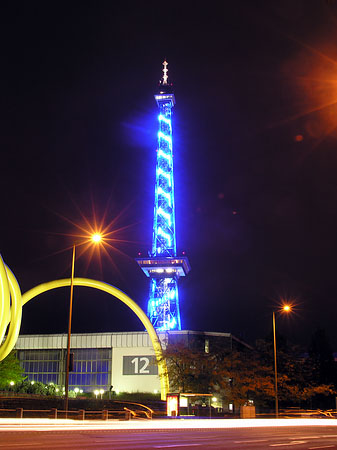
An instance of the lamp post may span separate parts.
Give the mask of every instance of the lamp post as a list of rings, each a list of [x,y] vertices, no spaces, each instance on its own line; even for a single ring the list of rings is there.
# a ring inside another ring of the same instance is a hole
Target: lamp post
[[[71,333],[72,317],[73,293],[74,279],[75,257],[76,250],[76,246],[74,243],[72,250],[72,260],[71,273],[70,296],[69,317],[68,322],[68,326],[67,349],[66,368],[65,391],[64,406],[66,419],[68,414],[69,387],[69,383],[70,349]],[[102,239],[102,235],[99,233],[95,233],[91,235],[91,240],[96,244],[100,243]]]
[[[274,373],[275,393],[275,414],[277,419],[279,414],[278,403],[278,388],[277,367],[277,358],[276,337],[276,330],[275,317],[275,313],[273,310],[273,336],[274,356]],[[287,313],[291,311],[291,306],[287,304],[283,306],[281,311]]]

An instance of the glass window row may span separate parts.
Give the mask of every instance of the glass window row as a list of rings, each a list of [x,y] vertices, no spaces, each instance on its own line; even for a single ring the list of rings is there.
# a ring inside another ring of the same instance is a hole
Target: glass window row
[[[59,379],[59,374],[48,374],[35,373],[31,374],[25,374],[28,375],[28,379],[31,381],[40,382],[45,383],[43,384],[53,383],[57,385],[61,384],[60,377]]]
[[[18,359],[21,361],[25,361],[23,360],[30,361],[57,361],[61,359],[62,351],[60,350],[19,350],[18,353]]]
[[[71,373],[69,377],[69,385],[72,386],[91,386],[95,385],[100,386],[105,386],[109,385],[109,383],[110,377],[108,373],[88,374],[77,374]]]
[[[59,362],[50,362],[36,361],[32,362],[28,361],[24,361],[20,363],[24,369],[26,373],[33,372],[37,373],[46,372],[53,372],[58,373],[60,370],[60,366]]]

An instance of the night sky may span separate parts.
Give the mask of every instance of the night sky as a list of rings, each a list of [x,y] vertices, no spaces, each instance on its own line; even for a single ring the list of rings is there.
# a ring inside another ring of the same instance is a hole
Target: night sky
[[[1,136],[1,253],[24,292],[42,282],[70,276],[71,248],[86,220],[109,223],[116,243],[107,253],[77,255],[75,274],[105,281],[122,289],[146,310],[149,282],[133,259],[151,248],[157,125],[157,108],[154,98],[165,57],[176,98],[173,127],[177,244],[179,253],[185,250],[193,270],[179,285],[183,329],[230,332],[251,344],[271,331],[273,312],[284,299],[296,305],[292,317],[277,317],[277,328],[293,342],[305,346],[316,327],[324,328],[337,351],[336,303],[337,297],[337,3],[333,1],[276,1],[254,2],[245,0],[238,2],[150,2],[69,2],[63,7],[60,3],[14,2],[1,8]],[[83,288],[74,288],[73,332],[128,331],[143,330],[142,324],[124,305],[106,294]],[[62,289],[40,296],[24,306],[21,333],[67,332],[69,289]]]

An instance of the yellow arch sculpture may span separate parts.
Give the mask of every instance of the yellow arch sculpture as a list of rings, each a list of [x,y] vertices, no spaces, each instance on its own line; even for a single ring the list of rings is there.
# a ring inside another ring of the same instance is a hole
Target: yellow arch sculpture
[[[18,284],[13,274],[8,267],[4,263],[0,256],[0,308],[1,313],[0,318],[0,343],[2,342],[9,323],[7,336],[0,348],[0,360],[4,359],[14,347],[18,337],[21,323],[22,306],[35,297],[47,291],[62,287],[70,286],[71,280],[67,279],[57,280],[41,284],[33,288],[22,295]],[[83,278],[74,278],[74,286],[81,286],[94,288],[105,292],[119,299],[133,311],[141,321],[145,327],[150,337],[156,355],[161,386],[161,396],[162,400],[166,400],[166,395],[169,391],[169,382],[166,362],[163,357],[162,348],[157,334],[146,314],[134,301],[123,292],[117,288],[104,282]]]

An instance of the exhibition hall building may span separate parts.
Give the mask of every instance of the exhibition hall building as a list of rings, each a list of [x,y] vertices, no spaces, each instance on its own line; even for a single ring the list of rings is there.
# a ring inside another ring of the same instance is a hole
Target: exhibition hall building
[[[72,334],[71,341],[72,366],[69,376],[69,390],[79,389],[85,392],[93,392],[97,390],[112,391],[116,393],[123,392],[144,392],[159,393],[161,388],[155,353],[148,332],[136,332]],[[21,335],[18,339],[16,344],[17,356],[28,380],[55,384],[61,386],[65,386],[67,347],[67,333],[43,335]],[[207,353],[211,352],[213,344],[229,350],[248,348],[248,345],[229,333],[205,332],[181,330],[175,331],[158,332],[158,336],[164,349],[170,343],[180,343],[189,348],[197,348]]]

